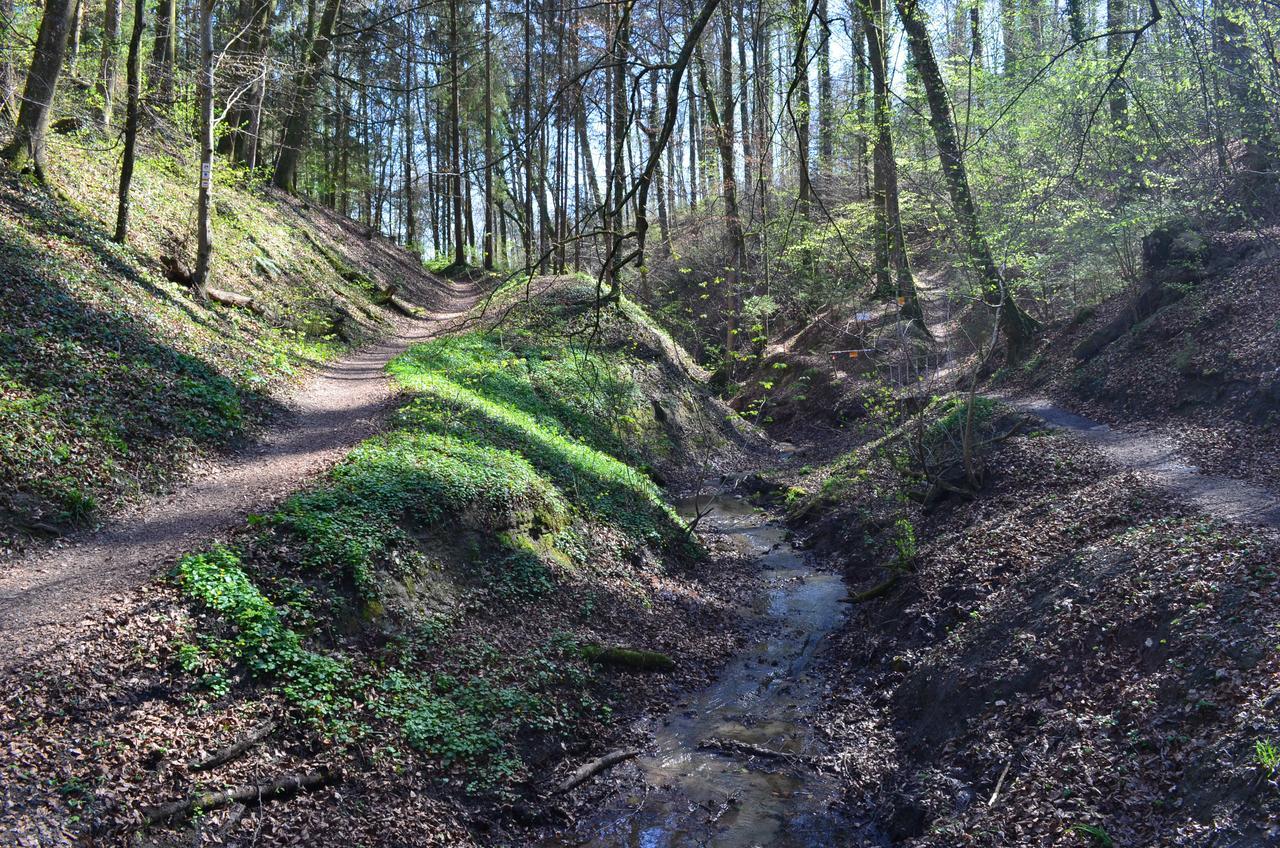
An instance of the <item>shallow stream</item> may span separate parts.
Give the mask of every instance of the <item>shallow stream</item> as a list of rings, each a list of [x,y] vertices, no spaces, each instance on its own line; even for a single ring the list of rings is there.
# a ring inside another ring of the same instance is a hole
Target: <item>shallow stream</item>
[[[824,638],[843,623],[847,587],[838,575],[816,569],[805,555],[785,539],[785,531],[741,498],[724,493],[676,504],[684,518],[709,510],[699,526],[711,526],[760,562],[765,590],[745,614],[757,620],[750,629],[754,640],[731,659],[713,683],[674,708],[656,730],[653,745],[637,760],[645,786],[618,797],[572,833],[544,843],[543,847],[594,846],[598,848],[682,848],[686,846],[804,848],[868,843],[862,830],[830,810],[838,779],[815,768],[813,761],[824,752],[810,720],[824,684],[813,663]],[[743,745],[787,755],[775,757],[754,753]]]

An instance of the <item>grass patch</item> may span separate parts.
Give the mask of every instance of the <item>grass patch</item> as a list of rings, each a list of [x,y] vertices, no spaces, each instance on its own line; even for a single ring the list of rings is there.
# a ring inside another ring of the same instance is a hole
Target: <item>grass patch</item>
[[[644,405],[633,383],[627,379],[621,364],[594,353],[578,359],[567,348],[543,345],[506,347],[478,332],[459,337],[442,339],[415,348],[392,363],[391,371],[401,383],[418,395],[403,413],[406,424],[418,432],[445,435],[519,454],[563,494],[564,498],[585,514],[620,527],[638,542],[673,548],[688,539],[679,520],[651,479],[613,453],[638,458],[634,440]]]

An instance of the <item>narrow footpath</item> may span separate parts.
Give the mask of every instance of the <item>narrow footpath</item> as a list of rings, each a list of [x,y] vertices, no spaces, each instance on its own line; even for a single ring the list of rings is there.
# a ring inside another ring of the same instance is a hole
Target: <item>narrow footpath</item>
[[[1098,449],[1109,459],[1121,466],[1147,474],[1157,483],[1210,516],[1224,520],[1280,528],[1280,496],[1260,486],[1227,476],[1202,473],[1179,455],[1177,446],[1170,440],[1134,429],[1116,429],[1060,407],[1046,398],[1037,396],[1006,398],[996,397],[1024,412],[1034,415],[1052,426],[1065,430]]]
[[[397,392],[384,367],[407,348],[452,330],[482,295],[474,283],[449,282],[443,308],[419,320],[403,321],[393,336],[323,368],[281,400],[292,413],[217,466],[169,494],[149,500],[127,518],[109,523],[101,529],[67,536],[54,547],[8,563],[0,574],[0,674],[53,650],[79,622],[93,619],[112,606],[114,597],[145,583],[175,558],[240,522],[251,512],[266,510],[311,478],[334,466],[355,444],[379,430],[397,406]]]

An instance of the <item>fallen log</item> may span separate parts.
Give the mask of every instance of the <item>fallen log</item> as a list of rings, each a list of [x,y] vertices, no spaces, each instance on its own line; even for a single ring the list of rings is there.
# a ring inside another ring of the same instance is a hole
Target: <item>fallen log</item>
[[[211,288],[205,288],[205,294],[208,299],[226,306],[245,309],[257,313],[261,311],[255,304],[253,298],[248,296],[229,291]]]
[[[194,759],[188,762],[188,767],[193,770],[208,770],[226,763],[238,757],[270,735],[276,729],[276,722],[271,719],[251,729],[252,730],[229,745],[201,759]]]
[[[422,318],[421,310],[417,307],[395,294],[390,294],[385,302],[406,316],[414,318]]]
[[[196,812],[219,808],[233,803],[254,804],[286,798],[301,792],[340,782],[341,773],[326,768],[316,772],[289,775],[267,783],[243,785],[219,792],[209,792],[198,794],[187,799],[142,808],[144,823],[151,825]]]
[[[372,298],[373,302],[378,305],[387,305],[398,293],[398,286],[394,284],[390,284],[385,288],[379,287],[375,284],[373,291]]]
[[[562,794],[572,790],[598,773],[639,755],[639,749],[619,749],[608,753],[580,767],[571,775],[559,784],[555,790],[556,794]]]
[[[899,574],[893,574],[886,580],[864,591],[840,600],[840,603],[847,604],[857,604],[872,600],[885,595],[897,585],[899,578]]]

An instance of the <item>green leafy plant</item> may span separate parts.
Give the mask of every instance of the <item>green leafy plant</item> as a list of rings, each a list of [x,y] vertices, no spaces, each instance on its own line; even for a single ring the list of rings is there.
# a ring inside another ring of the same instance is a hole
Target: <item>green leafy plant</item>
[[[1268,778],[1273,778],[1280,775],[1280,746],[1270,740],[1258,739],[1255,743],[1254,753],[1256,762]]]
[[[1109,835],[1105,829],[1100,826],[1081,823],[1073,825],[1069,828],[1072,832],[1078,833],[1089,838],[1092,844],[1105,848],[1115,848],[1116,844],[1113,838]]]
[[[895,521],[891,539],[894,549],[894,566],[899,569],[906,570],[910,568],[918,553],[917,539],[914,524],[908,519],[904,517]]]
[[[235,660],[244,664],[254,677],[278,682],[284,697],[311,718],[324,719],[332,714],[339,688],[349,675],[343,663],[303,648],[300,634],[285,626],[276,607],[262,595],[242,569],[239,557],[227,547],[215,546],[205,553],[188,555],[180,560],[173,573],[174,580],[185,595],[211,612],[219,615],[235,631],[227,646]],[[184,654],[180,648],[179,661],[190,664],[194,659],[188,649]]]

